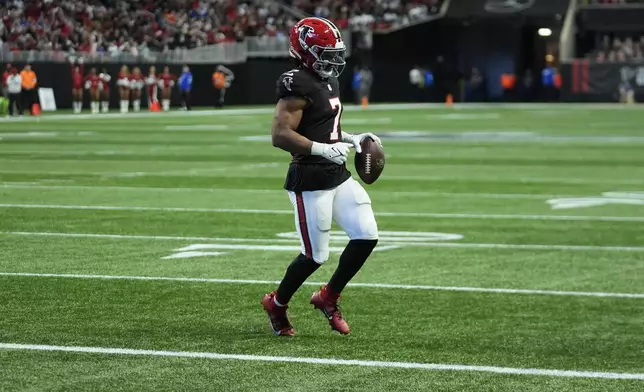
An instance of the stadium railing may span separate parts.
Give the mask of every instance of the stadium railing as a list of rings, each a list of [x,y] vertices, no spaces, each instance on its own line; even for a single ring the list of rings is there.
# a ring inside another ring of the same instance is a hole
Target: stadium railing
[[[289,40],[285,37],[247,37],[246,40],[248,57],[282,57],[288,54],[289,46]]]
[[[89,53],[83,52],[43,51],[10,51],[6,47],[0,50],[0,62],[65,62],[70,55],[83,57],[87,62],[102,63],[133,63],[137,62],[194,63],[237,63],[246,61],[248,54],[246,43],[221,43],[223,44],[212,45],[191,49],[177,49],[164,52],[145,51],[137,55],[125,52],[114,53],[106,52]]]

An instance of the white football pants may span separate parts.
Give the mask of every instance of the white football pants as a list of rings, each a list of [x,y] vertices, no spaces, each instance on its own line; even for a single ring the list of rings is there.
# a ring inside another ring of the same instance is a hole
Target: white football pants
[[[329,258],[329,243],[332,221],[336,222],[347,234],[351,240],[364,239],[378,239],[378,229],[371,205],[371,201],[365,189],[355,179],[351,178],[334,189],[316,191],[306,191],[299,193],[288,191],[290,199],[295,211],[295,224],[301,240],[302,253],[321,265]]]

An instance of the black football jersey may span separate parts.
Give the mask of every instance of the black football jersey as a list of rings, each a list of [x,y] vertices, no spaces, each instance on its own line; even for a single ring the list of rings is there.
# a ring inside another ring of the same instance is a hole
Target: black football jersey
[[[281,75],[277,82],[277,99],[287,99],[291,97],[305,98],[308,103],[303,112],[302,118],[296,132],[315,142],[331,144],[341,142],[341,129],[340,120],[342,113],[342,106],[339,96],[339,84],[337,78],[322,79],[316,74],[305,68],[298,68],[287,72]],[[334,188],[344,182],[351,176],[345,165],[338,165],[320,156],[297,154],[292,154],[293,158],[289,168],[284,188],[296,192],[321,190]]]

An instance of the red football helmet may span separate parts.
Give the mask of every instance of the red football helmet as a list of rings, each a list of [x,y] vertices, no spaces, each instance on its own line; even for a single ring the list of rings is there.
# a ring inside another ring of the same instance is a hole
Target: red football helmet
[[[346,62],[344,58],[346,47],[343,41],[339,30],[333,23],[325,19],[317,17],[309,17],[301,20],[293,26],[290,32],[290,55],[300,61],[303,65],[317,73],[321,78],[335,77],[339,76],[344,68]]]

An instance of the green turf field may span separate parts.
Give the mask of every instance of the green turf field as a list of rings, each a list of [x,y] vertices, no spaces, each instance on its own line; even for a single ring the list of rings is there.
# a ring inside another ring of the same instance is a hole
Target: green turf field
[[[339,231],[332,236],[332,258],[293,299],[290,314],[298,335],[293,338],[273,337],[259,301],[273,287],[299,249],[290,203],[282,186],[289,155],[270,146],[271,109],[98,117],[48,116],[38,120],[0,121],[0,391],[12,391],[584,391],[643,391],[644,383],[644,109],[609,106],[540,105],[536,106],[423,107],[373,107],[366,111],[346,109],[342,129],[354,133],[370,131],[381,135],[387,156],[386,171],[377,183],[368,187],[381,232],[380,246],[345,293],[342,304],[353,333],[346,337],[332,333],[323,317],[308,304],[311,293],[332,274],[346,239]]]

